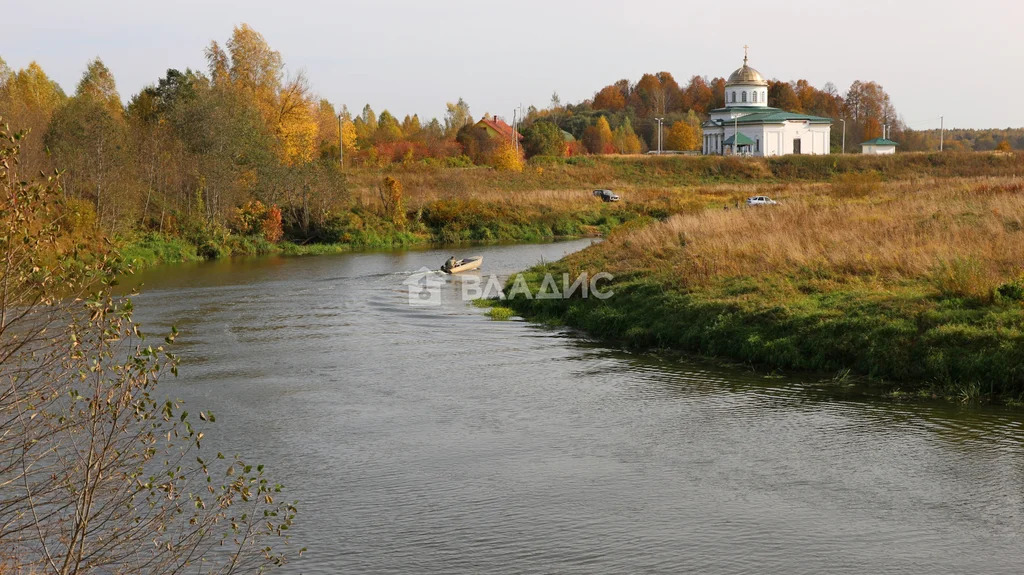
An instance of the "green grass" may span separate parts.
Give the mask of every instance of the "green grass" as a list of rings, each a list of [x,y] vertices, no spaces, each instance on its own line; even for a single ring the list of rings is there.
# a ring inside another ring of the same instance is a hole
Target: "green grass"
[[[494,306],[488,310],[487,314],[491,319],[499,321],[504,321],[509,319],[516,315],[515,311],[507,307],[499,306]]]
[[[503,303],[528,319],[576,327],[629,348],[659,348],[694,352],[759,365],[769,370],[780,369],[864,375],[878,391],[902,397],[939,395],[957,401],[975,401],[981,398],[997,398],[1005,402],[1024,402],[1024,315],[1019,301],[1000,301],[989,303],[943,295],[925,282],[906,282],[880,291],[877,286],[853,282],[828,290],[819,290],[800,278],[781,277],[751,285],[740,277],[685,291],[645,272],[612,281],[613,296],[607,299],[533,300],[518,298]],[[532,289],[538,287],[543,272],[561,273],[569,268],[560,262],[528,271]]]
[[[203,259],[199,256],[195,245],[182,238],[152,233],[147,233],[140,236],[121,240],[119,251],[124,262],[138,268],[155,266],[160,264],[199,261]]]

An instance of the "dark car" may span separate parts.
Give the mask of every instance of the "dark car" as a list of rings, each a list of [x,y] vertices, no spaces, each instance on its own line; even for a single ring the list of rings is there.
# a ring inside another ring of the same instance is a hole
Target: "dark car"
[[[619,196],[608,189],[597,189],[593,191],[593,195],[598,197],[607,202],[615,202],[620,200]]]

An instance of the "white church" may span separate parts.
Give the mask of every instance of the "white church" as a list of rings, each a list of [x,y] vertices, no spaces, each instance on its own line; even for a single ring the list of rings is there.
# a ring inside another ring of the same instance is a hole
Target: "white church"
[[[767,96],[768,83],[758,71],[748,66],[745,52],[743,66],[732,73],[725,86],[725,107],[710,111],[708,120],[703,124],[703,154],[725,155],[738,154],[756,156],[772,156],[790,154],[829,154],[831,119],[822,117],[793,113],[770,107]]]

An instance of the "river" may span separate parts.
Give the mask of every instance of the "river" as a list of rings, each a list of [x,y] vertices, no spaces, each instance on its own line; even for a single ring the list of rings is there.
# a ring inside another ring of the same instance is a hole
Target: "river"
[[[438,268],[450,251],[426,250],[293,258],[253,258],[154,269],[141,275],[135,316],[151,334],[177,326],[181,376],[163,382],[165,393],[185,399],[192,413],[210,408],[218,415],[203,448],[240,454],[267,465],[272,478],[285,484],[301,510],[292,537],[309,550],[281,573],[332,573],[1020,573],[1024,568],[1024,414],[1014,410],[935,404],[902,404],[831,392],[807,378],[774,376],[615,350],[570,332],[518,321],[495,321],[461,299],[461,278],[443,278],[438,305],[411,305],[406,278],[421,267]],[[539,245],[493,246],[460,251],[484,256],[482,275],[505,276],[543,260],[553,260],[589,244],[589,240]]]

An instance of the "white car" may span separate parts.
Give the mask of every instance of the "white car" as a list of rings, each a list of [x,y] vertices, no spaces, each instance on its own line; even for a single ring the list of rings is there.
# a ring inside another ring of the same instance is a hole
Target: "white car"
[[[762,205],[776,205],[779,203],[766,196],[755,196],[747,199],[746,201],[747,205],[753,206]]]
[[[605,202],[615,202],[620,200],[619,196],[608,189],[597,189],[593,191],[593,195],[599,197]]]

